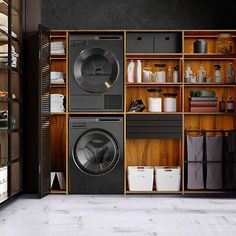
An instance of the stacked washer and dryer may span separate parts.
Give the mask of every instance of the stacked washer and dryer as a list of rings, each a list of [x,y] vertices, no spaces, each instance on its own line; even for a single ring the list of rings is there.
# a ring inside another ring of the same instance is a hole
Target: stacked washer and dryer
[[[95,194],[99,193],[114,194],[119,194],[123,193],[124,189],[123,145],[124,141],[123,130],[123,116],[118,116],[112,115],[112,112],[123,112],[123,89],[124,91],[123,67],[124,55],[123,34],[116,33],[112,34],[100,34],[90,33],[84,34],[80,33],[78,34],[70,34],[69,39],[69,111],[72,112],[92,113],[92,115],[83,115],[71,116],[69,119],[69,193],[80,193]],[[102,112],[111,112],[111,115],[103,115]]]

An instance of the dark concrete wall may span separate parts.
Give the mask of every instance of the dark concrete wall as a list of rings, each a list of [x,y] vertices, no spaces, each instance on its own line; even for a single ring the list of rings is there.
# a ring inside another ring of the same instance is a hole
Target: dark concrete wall
[[[236,28],[236,5],[234,0],[221,1],[217,4],[218,1],[210,0],[137,0],[42,0],[42,23],[46,26],[52,29],[228,29]]]

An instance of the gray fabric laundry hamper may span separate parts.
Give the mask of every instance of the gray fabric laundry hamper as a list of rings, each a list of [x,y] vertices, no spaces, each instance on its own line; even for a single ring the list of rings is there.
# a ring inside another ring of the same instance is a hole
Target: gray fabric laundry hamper
[[[203,156],[204,140],[204,136],[191,136],[187,135],[187,162],[188,160],[187,169],[187,189],[204,189],[204,184],[203,165]]]
[[[222,157],[223,137],[221,136],[207,136],[206,139],[206,159],[207,163],[206,170],[206,189],[212,190],[217,189],[222,189],[223,187],[222,172]]]

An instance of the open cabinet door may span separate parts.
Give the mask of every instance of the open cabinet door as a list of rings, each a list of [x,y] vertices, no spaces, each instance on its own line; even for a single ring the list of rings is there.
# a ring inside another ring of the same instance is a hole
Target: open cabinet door
[[[50,31],[41,25],[39,25],[39,105],[40,103],[39,110],[39,133],[40,139],[38,153],[39,151],[39,193],[40,197],[43,197],[50,193],[50,164],[51,160],[50,155],[50,141],[51,137],[50,128]]]

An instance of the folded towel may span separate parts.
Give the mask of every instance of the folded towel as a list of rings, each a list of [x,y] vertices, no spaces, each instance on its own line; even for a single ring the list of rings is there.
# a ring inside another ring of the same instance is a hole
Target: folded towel
[[[51,84],[64,84],[64,79],[58,79],[56,80],[51,80]]]
[[[2,13],[0,13],[0,25],[2,26],[6,26],[7,28],[8,24],[8,16]]]
[[[199,90],[193,91],[194,90],[190,91],[190,96],[193,97],[215,97],[215,91],[207,90]]]
[[[8,26],[5,26],[0,24],[0,29],[6,33],[7,35],[8,33]],[[14,38],[17,38],[17,36],[12,30],[12,33],[11,33]],[[1,39],[1,35],[0,37]]]
[[[51,48],[54,49],[64,49],[65,47],[65,43],[60,41],[56,41],[58,42],[51,42]]]
[[[55,99],[56,98],[60,99],[64,99],[64,95],[62,94],[51,94],[51,99]]]

